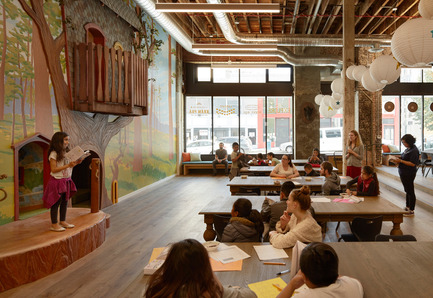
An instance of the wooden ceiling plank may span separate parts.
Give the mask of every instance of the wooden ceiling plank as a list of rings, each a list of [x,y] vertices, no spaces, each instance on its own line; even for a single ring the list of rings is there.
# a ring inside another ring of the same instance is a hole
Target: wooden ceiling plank
[[[239,28],[239,24],[238,24],[234,15],[232,14],[234,13],[231,13],[229,14],[234,25],[236,30],[239,34],[240,31]]]
[[[400,6],[397,7],[399,8],[398,11],[399,12],[398,16],[403,16],[410,11],[413,7],[419,3],[419,0],[416,0],[412,3],[403,2]],[[379,30],[379,34],[383,34],[401,18],[395,18],[390,24],[383,29],[381,29]]]
[[[283,12],[282,21],[282,28],[281,33],[284,34],[285,32],[285,18],[286,10],[287,0],[284,0],[283,5],[283,10],[282,14]]]
[[[342,8],[343,0],[340,0],[338,3],[333,9],[330,18],[329,16],[321,33],[322,34],[327,34],[333,23],[336,18],[335,15],[339,15],[338,14]]]
[[[295,34],[296,32],[297,15],[299,14],[300,2],[300,0],[296,0],[294,9],[292,19],[292,23],[291,27],[290,34]]]
[[[374,34],[374,32],[384,21],[388,19],[384,17],[377,20],[376,24],[370,27],[368,35],[369,34]],[[391,7],[389,7],[384,15],[385,16],[391,16],[394,12],[393,8]],[[397,7],[405,0],[400,0],[396,6]]]
[[[304,34],[306,34],[309,26],[309,24],[311,20],[311,16],[313,12],[313,10],[316,4],[316,0],[310,0],[309,5],[307,12],[308,17],[307,18],[304,24],[304,28],[300,31]],[[321,1],[319,0],[317,0],[317,1]]]
[[[398,19],[397,22],[395,29],[394,27],[391,33],[389,34],[393,35],[396,30],[406,21],[408,20],[406,20]],[[411,14],[409,14],[413,17],[415,17],[419,16],[418,6],[411,8]]]
[[[330,1],[331,0],[324,0],[322,3],[322,8],[321,6],[320,15],[322,15],[318,17],[314,23],[313,21],[311,25],[312,27],[312,34],[316,34],[321,23],[323,17],[321,16],[325,14],[326,10],[327,7]]]
[[[376,4],[373,9],[373,14],[371,15],[375,16],[379,15],[380,12],[383,8],[385,6],[388,4],[389,0],[385,0],[381,3],[383,4]],[[371,17],[369,19],[368,17],[365,23],[362,27],[356,34],[362,34],[362,33],[367,27],[374,19],[375,18]]]
[[[374,2],[374,1],[378,1],[376,0],[370,0],[363,2],[360,7],[359,11],[359,15],[361,15],[361,16],[365,14]],[[335,33],[338,34],[339,34],[342,29],[343,23],[341,23],[339,27],[337,29]],[[361,19],[360,17],[356,18],[355,19],[355,27]]]

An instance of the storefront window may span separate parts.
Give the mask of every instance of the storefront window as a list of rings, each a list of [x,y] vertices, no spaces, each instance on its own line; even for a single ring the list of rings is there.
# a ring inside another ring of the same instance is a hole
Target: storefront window
[[[422,103],[422,96],[401,96],[401,136],[408,134],[413,135],[416,139],[416,146],[421,149],[422,141],[422,112],[423,108]]]
[[[211,106],[211,97],[187,97],[186,102],[186,152],[206,154],[212,153],[212,144],[211,127],[212,123]]]

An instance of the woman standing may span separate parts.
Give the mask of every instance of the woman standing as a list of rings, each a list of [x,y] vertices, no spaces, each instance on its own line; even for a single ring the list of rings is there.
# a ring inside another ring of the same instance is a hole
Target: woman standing
[[[416,175],[417,170],[417,166],[419,162],[419,150],[415,145],[416,139],[410,134],[405,134],[401,139],[402,143],[407,149],[401,154],[401,158],[396,158],[392,159],[398,164],[398,169],[400,178],[404,187],[406,194],[406,206],[405,210],[409,213],[404,215],[408,216],[413,216],[415,207],[416,199],[414,188],[414,182]]]
[[[348,144],[346,152],[347,152],[346,156],[347,168],[347,176],[354,178],[360,176],[361,174],[363,155],[363,144],[361,138],[359,134],[356,130],[352,130],[349,134]]]
[[[293,164],[289,156],[287,155],[283,155],[281,161],[281,163],[277,164],[273,170],[270,175],[271,177],[286,178],[288,179],[293,178],[300,176],[298,171],[294,165]]]

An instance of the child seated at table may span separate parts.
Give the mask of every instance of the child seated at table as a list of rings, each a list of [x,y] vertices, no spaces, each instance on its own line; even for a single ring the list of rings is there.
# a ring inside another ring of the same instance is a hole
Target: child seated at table
[[[185,239],[172,245],[165,261],[161,267],[150,277],[144,297],[152,298],[159,297],[163,298],[168,297],[229,297],[250,298],[257,297],[254,292],[247,288],[243,288],[227,286],[222,286],[220,282],[213,273],[208,254],[204,246],[196,240],[192,239]]]
[[[324,243],[319,243],[315,242],[310,244],[303,249],[300,258],[300,269],[296,275],[291,279],[289,283],[276,298],[294,297],[300,298],[305,297],[316,297],[361,298],[364,294],[362,285],[358,280],[347,276],[339,276],[338,271],[339,260],[335,250],[330,246]],[[301,290],[293,295],[294,291],[305,284],[308,286],[308,289]]]
[[[239,176],[241,164],[240,159],[244,154],[240,152],[239,151],[239,144],[236,142],[235,141],[232,145],[233,152],[231,154],[231,159],[232,163],[230,171],[229,178],[231,181],[235,176]]]
[[[314,148],[312,154],[313,155],[308,158],[308,163],[312,165],[314,167],[320,167],[323,161],[321,157],[320,156],[320,152],[318,148]]]
[[[276,158],[275,157],[273,152],[268,152],[267,155],[267,162],[269,166],[275,166],[281,162]]]
[[[298,240],[302,242],[318,242],[322,240],[321,228],[311,214],[309,210],[311,206],[310,191],[309,187],[304,185],[301,189],[296,189],[291,192],[287,201],[287,208],[276,225],[276,231],[269,232],[270,242],[275,248],[288,248],[294,246]]]
[[[262,238],[264,227],[262,218],[260,214],[256,209],[252,209],[252,202],[245,198],[239,198],[234,202],[233,207],[231,213],[231,218],[224,230],[221,241],[224,242],[260,242]]]
[[[379,188],[379,184],[377,176],[374,169],[370,166],[364,166],[361,171],[361,175],[351,180],[347,183],[347,187],[346,191],[349,195],[362,196],[376,196],[380,194]],[[350,188],[355,182],[357,185],[357,191],[351,191]]]
[[[262,153],[258,153],[257,156],[257,166],[266,166],[268,165],[264,159],[263,160],[263,155]]]
[[[314,170],[311,164],[308,163],[304,165],[305,176],[320,176],[320,174]]]
[[[337,195],[341,192],[340,183],[341,180],[337,173],[333,172],[333,167],[331,163],[326,161],[321,164],[321,168],[320,173],[321,175],[325,176],[325,182],[322,186],[322,193],[325,195]]]
[[[264,222],[269,222],[269,229],[264,235],[263,241],[268,242],[269,240],[269,231],[273,231],[276,229],[275,227],[280,218],[283,214],[287,207],[287,201],[290,194],[293,189],[295,189],[295,185],[292,181],[287,181],[282,184],[280,191],[280,201],[276,202],[267,197],[265,199],[262,205],[261,215]]]

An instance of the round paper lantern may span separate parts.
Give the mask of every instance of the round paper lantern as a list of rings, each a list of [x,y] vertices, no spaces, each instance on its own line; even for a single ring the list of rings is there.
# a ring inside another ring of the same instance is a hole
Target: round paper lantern
[[[331,89],[333,92],[343,94],[344,92],[344,87],[343,83],[344,83],[342,78],[336,78],[331,84]]]
[[[341,97],[340,99],[334,98],[331,100],[331,106],[335,111],[339,111],[337,110],[340,109],[343,105],[343,98]]]
[[[333,92],[331,96],[335,99],[341,99],[342,98],[342,94],[334,92]]]
[[[371,75],[370,70],[365,71],[362,78],[362,84],[364,88],[371,92],[375,92],[380,90],[384,88],[387,85],[378,82],[371,77]]]
[[[317,94],[319,95],[316,95],[315,100],[315,102],[318,106],[319,104],[320,106],[323,99],[323,95],[321,94]]]
[[[401,73],[401,68],[399,64],[392,56],[388,55],[382,55],[373,61],[370,67],[370,74],[373,79],[378,82],[382,84],[391,84],[397,80]]]
[[[433,19],[433,1],[429,0],[421,0],[419,3],[418,9],[421,16],[426,19]]]
[[[346,70],[346,74],[347,78],[349,78],[351,80],[355,80],[353,76],[353,70],[355,69],[356,65],[353,65],[349,66]]]
[[[357,65],[353,70],[352,75],[355,80],[361,82],[363,73],[368,69],[363,65]]]
[[[330,118],[334,116],[337,112],[338,111],[334,109],[330,106],[326,105],[323,104],[323,102],[319,109],[320,114],[324,117],[326,118]]]
[[[323,98],[321,105],[324,105],[329,106],[331,102],[332,98],[333,97],[329,95],[325,95]]]
[[[420,18],[407,21],[397,29],[393,35],[391,42],[391,49],[394,56],[401,64],[413,67],[421,67],[433,62],[433,39],[432,34],[433,24],[433,20]],[[372,75],[374,77],[373,72]]]

